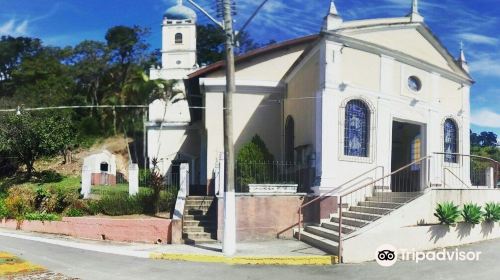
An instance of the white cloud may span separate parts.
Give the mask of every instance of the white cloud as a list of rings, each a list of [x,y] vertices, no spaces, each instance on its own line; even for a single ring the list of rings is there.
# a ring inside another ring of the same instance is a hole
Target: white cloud
[[[489,55],[484,54],[482,55],[471,62],[469,64],[472,72],[475,73],[486,76],[499,77],[500,77],[500,59],[496,57]]]
[[[468,42],[476,44],[481,44],[490,45],[494,46],[498,44],[499,40],[496,38],[478,34],[470,33],[462,33],[458,35],[459,38]]]
[[[19,23],[15,19],[11,19],[6,22],[0,25],[0,36],[8,35],[13,36],[23,36],[27,35],[28,32],[29,22],[28,20],[25,20]]]
[[[500,128],[500,114],[492,111],[488,109],[480,109],[480,110],[473,112],[471,118],[471,122],[477,126],[493,128]]]

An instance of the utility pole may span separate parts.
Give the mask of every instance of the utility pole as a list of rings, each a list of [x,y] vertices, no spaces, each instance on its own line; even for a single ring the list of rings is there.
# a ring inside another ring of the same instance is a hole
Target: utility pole
[[[225,162],[225,180],[226,186],[224,198],[224,219],[223,252],[226,255],[233,255],[236,251],[236,209],[235,201],[234,152],[233,129],[233,122],[232,109],[233,105],[232,98],[236,90],[235,81],[235,72],[234,49],[235,44],[233,26],[231,0],[223,0],[223,6],[224,22],[226,41],[226,91],[224,95],[224,134]]]
[[[236,251],[236,222],[235,187],[235,179],[234,172],[235,168],[233,130],[232,101],[233,95],[236,91],[235,80],[235,58],[234,51],[237,39],[233,27],[233,4],[234,0],[216,0],[223,17],[223,24],[216,20],[193,0],[186,0],[208,17],[213,22],[224,30],[226,38],[225,48],[226,52],[226,91],[223,96],[223,103],[224,111],[223,115],[224,121],[224,139],[225,159],[224,170],[225,177],[224,212],[223,254],[228,255],[234,255]],[[245,23],[239,34],[242,34],[243,29],[246,28],[256,15],[269,0],[264,0]]]

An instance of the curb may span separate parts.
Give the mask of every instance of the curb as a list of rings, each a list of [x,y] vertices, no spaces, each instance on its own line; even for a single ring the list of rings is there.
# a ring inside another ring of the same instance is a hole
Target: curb
[[[162,253],[153,253],[149,255],[151,259],[162,260],[195,262],[212,263],[222,263],[232,265],[307,265],[330,265],[338,263],[338,256],[309,256],[305,257],[299,256],[245,256],[227,257],[219,255],[186,254]]]

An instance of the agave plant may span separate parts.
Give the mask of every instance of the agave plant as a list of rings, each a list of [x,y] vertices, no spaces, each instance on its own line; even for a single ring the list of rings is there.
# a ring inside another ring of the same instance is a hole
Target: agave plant
[[[466,223],[474,224],[479,224],[481,221],[483,216],[483,212],[481,208],[482,207],[475,204],[470,203],[464,205],[463,210],[461,214],[463,218]]]
[[[500,221],[500,205],[499,203],[489,202],[491,203],[486,203],[484,210],[485,210],[484,215],[484,217],[485,221],[490,222],[496,222]]]
[[[435,211],[434,216],[436,216],[439,220],[441,224],[451,225],[456,223],[460,215],[459,207],[453,204],[455,203],[451,202],[445,202],[443,203],[438,205]]]

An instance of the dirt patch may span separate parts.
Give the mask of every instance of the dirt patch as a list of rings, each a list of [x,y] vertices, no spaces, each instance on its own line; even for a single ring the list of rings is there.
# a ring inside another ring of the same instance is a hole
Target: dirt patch
[[[133,142],[133,138],[124,138],[123,135],[118,135],[103,140],[95,144],[89,149],[80,149],[73,151],[71,163],[63,164],[63,159],[61,155],[51,159],[45,159],[37,161],[34,168],[38,171],[53,170],[65,176],[71,176],[80,175],[84,158],[92,154],[107,150],[116,155],[117,172],[124,174],[125,178],[128,178],[128,164],[129,160],[128,151],[128,145]]]

